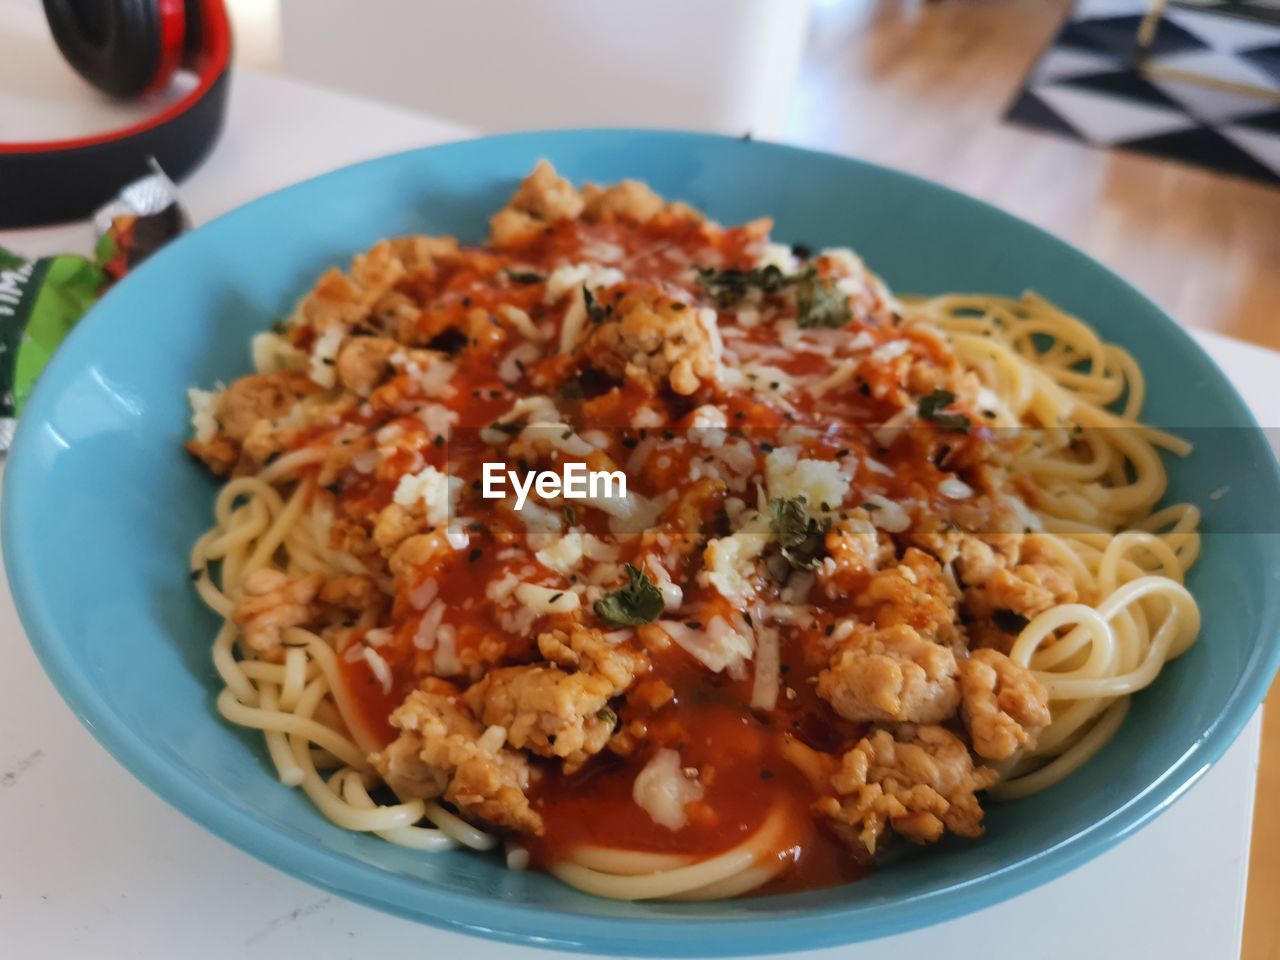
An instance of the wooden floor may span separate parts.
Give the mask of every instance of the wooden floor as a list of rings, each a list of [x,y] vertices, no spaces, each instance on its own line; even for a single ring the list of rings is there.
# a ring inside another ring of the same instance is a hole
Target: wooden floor
[[[1140,155],[1092,149],[1061,138],[1001,123],[1000,116],[1069,8],[1069,0],[816,0],[814,29],[788,131],[789,139],[894,166],[985,199],[1054,233],[1091,254],[1137,286],[1184,325],[1214,330],[1280,350],[1280,190]],[[1242,960],[1280,960],[1280,763],[1280,708],[1266,715]],[[1271,703],[1280,703],[1280,687],[1273,687]]]
[[[1002,123],[1000,117],[1071,4],[1059,0],[816,0],[812,46],[805,63],[787,134],[797,142],[832,149],[915,173],[992,202],[1058,235],[1107,264],[1188,326],[1212,329],[1280,350],[1280,190],[1137,154],[1093,149],[1066,139]]]

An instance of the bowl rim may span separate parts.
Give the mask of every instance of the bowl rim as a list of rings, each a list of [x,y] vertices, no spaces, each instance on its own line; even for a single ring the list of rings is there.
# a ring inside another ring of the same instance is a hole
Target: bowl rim
[[[580,952],[601,950],[634,956],[740,956],[833,946],[881,937],[938,923],[1010,899],[1084,864],[1145,825],[1186,792],[1227,749],[1253,715],[1280,664],[1280,630],[1274,605],[1225,703],[1208,728],[1157,779],[1103,819],[1072,836],[983,875],[883,903],[851,903],[813,907],[757,919],[608,917],[563,912],[433,885],[328,851],[282,832],[207,792],[150,748],[97,692],[56,627],[51,607],[32,568],[22,562],[25,544],[40,536],[27,522],[26,502],[38,496],[41,480],[34,455],[25,454],[34,430],[19,427],[4,474],[0,529],[5,567],[19,618],[41,665],[68,706],[99,743],[138,780],[189,819],[261,861],[334,894],[409,919],[509,943]],[[1257,431],[1259,425],[1234,386],[1185,329],[1123,278],[1050,232],[983,201],[923,178],[848,156],[768,141],[751,141],[759,147],[845,163],[928,192],[943,191],[954,202],[1039,234],[1050,250],[1107,274],[1120,288],[1149,305],[1174,340],[1198,353],[1235,401],[1234,420]],[[141,277],[161,270],[172,251],[211,226],[251,215],[261,203],[416,155],[481,143],[497,144],[550,137],[571,141],[631,135],[666,142],[741,140],[725,135],[637,128],[596,128],[522,131],[410,149],[349,165],[271,192],[219,216],[170,244],[133,272]],[[65,343],[47,367],[26,406],[22,423],[46,421],[49,405],[70,375]],[[114,290],[89,312],[67,339],[78,341],[103,312],[97,306],[112,301]],[[1270,484],[1280,491],[1280,463],[1270,458]]]

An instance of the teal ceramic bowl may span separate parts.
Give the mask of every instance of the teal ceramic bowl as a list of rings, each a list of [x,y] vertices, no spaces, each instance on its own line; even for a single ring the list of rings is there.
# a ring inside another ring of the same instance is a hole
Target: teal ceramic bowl
[[[593,131],[511,135],[410,152],[354,166],[266,197],[203,227],[164,250],[104,298],[59,351],[27,407],[4,478],[4,555],[20,614],[33,646],[62,696],[98,740],[143,783],[200,824],[269,864],[332,892],[405,917],[515,942],[615,954],[726,955],[798,950],[876,937],[939,921],[1011,897],[1073,868],[1122,840],[1170,805],[1227,748],[1259,703],[1280,657],[1280,484],[1276,464],[1239,396],[1196,344],[1150,302],[1098,264],[1047,234],[971,199],[907,176],[849,159],[764,143],[680,133]],[[447,233],[478,242],[492,213],[540,156],[575,181],[637,177],[728,222],[772,214],[781,239],[853,247],[900,292],[1038,290],[1134,352],[1149,377],[1148,419],[1161,426],[1191,430],[1200,447],[1192,458],[1172,464],[1172,495],[1204,507],[1205,546],[1189,583],[1204,609],[1204,628],[1198,644],[1137,698],[1121,733],[1077,775],[1039,796],[990,810],[987,836],[979,842],[945,843],[853,885],[802,894],[702,904],[618,903],[588,898],[543,875],[506,871],[496,858],[462,852],[425,855],[332,827],[301,794],[275,781],[259,737],[219,721],[208,649],[216,624],[189,587],[185,559],[192,540],[208,525],[215,485],[180,449],[187,432],[186,387],[233,379],[248,369],[248,338],[284,314],[321,271],[390,234]],[[1230,496],[1208,496],[1229,483]]]

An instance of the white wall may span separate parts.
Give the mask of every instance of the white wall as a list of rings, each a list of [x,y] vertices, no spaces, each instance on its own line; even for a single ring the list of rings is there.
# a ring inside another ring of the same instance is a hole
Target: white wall
[[[282,0],[284,72],[316,83],[350,90],[492,131],[556,126],[637,125],[780,136],[808,26],[809,0]]]

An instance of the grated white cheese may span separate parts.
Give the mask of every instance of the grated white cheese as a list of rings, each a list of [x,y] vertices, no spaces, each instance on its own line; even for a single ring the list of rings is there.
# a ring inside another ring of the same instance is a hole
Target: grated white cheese
[[[863,330],[845,344],[847,350],[854,351],[865,350],[873,345],[875,341],[869,331]]]
[[[384,645],[392,640],[392,634],[389,629],[381,628],[375,628],[367,631],[364,638],[366,643],[375,647],[379,647]]]
[[[783,603],[769,604],[765,609],[769,617],[781,623],[790,625],[795,624],[807,629],[813,623],[814,617],[806,605]]]
[[[850,484],[838,461],[822,461],[811,459],[798,459],[795,449],[780,446],[768,454],[765,461],[765,475],[770,497],[788,499],[803,495],[811,511],[818,511],[825,503],[827,509],[836,509],[847,495]]]
[[[384,694],[390,694],[392,686],[392,673],[385,659],[372,648],[365,645],[362,655],[381,687]]]
[[[438,594],[438,583],[433,579],[426,579],[409,593],[409,600],[412,607],[418,610],[425,610]]]
[[[529,423],[521,433],[521,439],[537,449],[555,449],[575,457],[586,458],[594,452],[595,448],[573,432],[568,424],[560,422],[540,422]]]
[[[664,603],[664,611],[671,612],[679,609],[683,601],[683,590],[673,582],[668,572],[656,556],[648,555],[642,566],[646,567],[653,576],[655,586],[657,586],[662,594]]]
[[[974,493],[974,489],[958,477],[950,476],[939,483],[938,488],[943,495],[952,500],[962,500],[971,497]]]
[[[522,582],[515,587],[515,598],[527,608],[539,614],[571,613],[580,607],[580,598],[576,592]]]
[[[746,501],[736,496],[726,498],[723,505],[726,513],[730,521],[732,529],[738,529],[745,523],[748,518],[744,517],[747,507]]]
[[[857,560],[868,570],[877,570],[879,566],[879,541],[876,529],[871,520],[872,513],[859,507],[836,525],[836,529],[844,534],[845,548],[855,554]],[[827,574],[834,573],[835,562],[829,557],[825,561],[831,564],[831,569],[827,570]]]
[[[653,503],[634,491],[632,484],[628,481],[626,497],[610,497],[601,495],[581,497],[581,501],[602,511],[619,520],[628,520],[649,517]]]
[[[393,444],[405,434],[405,427],[399,423],[393,422],[377,430],[375,434],[375,439],[379,445],[388,445]]]
[[[616,562],[621,551],[617,544],[608,543],[593,535],[587,533],[583,539],[583,553],[589,559],[600,562]]]
[[[187,394],[192,413],[190,420],[195,440],[202,442],[212,439],[220,429],[216,414],[218,402],[221,395],[221,388],[215,391],[206,391],[195,388],[189,388]]]
[[[822,347],[814,338],[822,331],[806,328],[800,328],[794,319],[788,319],[774,324],[775,331],[780,346],[791,353],[802,352],[821,353]]]
[[[678,645],[713,672],[727,672],[731,677],[740,678],[745,675],[745,663],[751,660],[753,652],[753,641],[737,631],[721,617],[717,616],[708,621],[705,630],[695,630],[683,622],[667,620],[658,621],[657,625]]]
[[[476,741],[476,745],[486,753],[495,754],[505,745],[507,737],[507,729],[499,725],[490,725]]]
[[[834,371],[808,388],[810,393],[817,396],[853,380],[858,367],[858,362],[853,360],[843,360]]]
[[[780,684],[780,649],[779,634],[777,630],[769,627],[761,626],[756,632],[756,647],[755,670],[750,704],[753,709],[773,710],[776,706]]]
[[[456,551],[465,549],[469,544],[469,535],[463,527],[460,520],[451,524],[445,531],[445,537],[450,546]]]
[[[902,532],[909,528],[911,522],[908,514],[899,504],[878,494],[867,494],[864,501],[875,508],[869,511],[872,524],[890,533]]]
[[[681,829],[687,822],[686,806],[703,798],[704,788],[697,779],[686,776],[678,752],[670,748],[660,748],[637,775],[633,785],[632,797],[635,804],[645,811],[655,823],[673,831]]]
[[[976,399],[977,406],[981,411],[1010,416],[1008,409],[995,392],[986,386],[981,386],[978,391]]]
[[[757,267],[775,266],[785,274],[790,275],[799,272],[799,261],[789,245],[775,242],[767,242],[764,246],[756,262]]]
[[[696,429],[726,429],[728,425],[727,417],[724,411],[715,405],[708,404],[696,408],[692,414],[691,426]]]
[[[451,397],[456,391],[450,383],[457,369],[451,362],[436,358],[424,368],[416,362],[405,363],[404,369],[414,380],[423,394],[429,397],[446,398]]]
[[[522,378],[525,369],[539,358],[541,352],[537,344],[526,341],[519,344],[507,354],[498,367],[498,374],[500,379],[509,384],[515,383]]]
[[[425,610],[413,637],[412,641],[415,648],[423,650],[433,650],[436,644],[437,633],[441,624],[445,611],[444,601],[436,598]]]
[[[270,331],[256,334],[251,340],[251,352],[254,368],[260,374],[270,374],[285,370],[301,371],[307,367],[306,355],[302,351],[295,347],[285,338]]]
[[[428,523],[434,526],[446,524],[464,485],[461,478],[449,476],[432,466],[428,466],[416,474],[407,474],[402,477],[393,495],[394,502],[406,508],[411,508],[419,504],[423,504]]]
[[[532,534],[547,534],[560,532],[563,527],[563,519],[560,513],[536,503],[531,498],[525,501],[524,507],[517,513],[528,531]]]
[[[881,462],[870,457],[863,457],[862,462],[870,471],[887,476],[894,476],[893,470]]]
[[[485,592],[486,597],[496,604],[500,605],[509,601],[514,594],[515,589],[519,582],[518,577],[512,573],[508,572],[501,577],[493,579],[487,584]]]
[[[715,589],[725,598],[736,603],[746,603],[755,593],[751,580],[755,574],[755,562],[763,552],[769,541],[769,519],[762,514],[752,511],[741,514],[742,525],[730,536],[711,540],[703,552],[704,569],[699,575],[699,580]]]
[[[534,325],[528,313],[522,309],[511,304],[503,304],[499,309],[500,315],[512,325],[515,330],[528,340],[539,341],[546,339],[545,335]]]
[[[792,392],[797,384],[795,377],[778,367],[770,364],[748,362],[735,369],[724,370],[723,382],[728,386],[777,397]]]
[[[632,417],[632,427],[639,429],[653,429],[661,426],[664,421],[661,415],[654,409],[645,405],[636,410]]]
[[[579,530],[572,530],[556,539],[552,544],[538,551],[535,556],[540,564],[566,577],[581,564],[584,553],[584,536]]]
[[[582,498],[583,502],[611,515],[610,528],[613,533],[637,533],[652,527],[666,506],[677,498],[677,492],[673,489],[655,498],[647,498],[637,493],[628,486],[627,495],[623,497],[613,498],[603,496]]]
[[[808,594],[816,579],[813,572],[798,570],[790,573],[790,575],[783,574],[786,582],[780,593],[780,598],[783,603],[790,604],[807,604]]]
[[[625,281],[625,275],[615,268],[585,262],[572,265],[566,265],[555,268],[547,277],[544,297],[544,301],[549,304],[557,302],[572,290],[577,290],[584,286],[593,289],[610,286]]]
[[[515,611],[504,611],[498,618],[499,625],[503,631],[512,636],[529,636],[533,625],[538,618],[538,614],[532,610],[522,607]]]
[[[626,250],[620,245],[595,238],[587,237],[582,246],[582,253],[592,260],[604,263],[611,263],[621,261],[626,255]]]
[[[716,311],[709,307],[703,307],[697,310],[697,319],[707,335],[715,371],[713,379],[718,382],[722,380],[724,369],[722,361],[724,352],[723,342],[719,332]]]
[[[514,424],[523,419],[530,424],[544,424],[554,423],[559,419],[560,415],[552,399],[542,395],[535,395],[517,400],[512,407],[495,420],[495,424]],[[483,442],[492,446],[498,446],[511,440],[510,435],[492,425],[488,425],[480,430],[479,435]],[[565,428],[561,424],[561,433]]]
[[[338,352],[344,337],[345,330],[339,326],[331,326],[314,341],[309,362],[309,378],[322,387],[331,388],[336,385],[336,376],[335,365]]]
[[[911,405],[900,409],[874,430],[872,435],[877,444],[884,448],[890,448],[905,427],[917,417],[917,409]]]
[[[587,313],[584,296],[579,288],[573,295],[573,299],[563,318],[559,344],[559,353],[567,353],[573,349],[585,326],[587,318]]]
[[[902,356],[910,350],[910,342],[900,339],[887,342],[883,344],[871,353],[870,358],[875,361],[882,362],[887,362]]]
[[[443,675],[455,675],[462,672],[462,667],[456,653],[456,630],[451,624],[442,624],[436,632],[437,647],[433,656],[432,665],[436,673]]]
[[[725,443],[717,450],[720,461],[734,473],[740,476],[745,477],[754,471],[757,457],[756,452],[744,438],[730,442]]]
[[[426,427],[433,436],[447,437],[453,424],[457,423],[459,416],[457,412],[437,403],[428,403],[419,408],[415,415]]]
[[[548,276],[544,298],[546,303],[554,303],[571,291],[573,297],[562,322],[559,349],[562,353],[571,350],[585,326],[587,315],[585,300],[582,291],[584,286],[593,290],[622,282],[626,277],[616,269],[588,263],[558,267]]]

